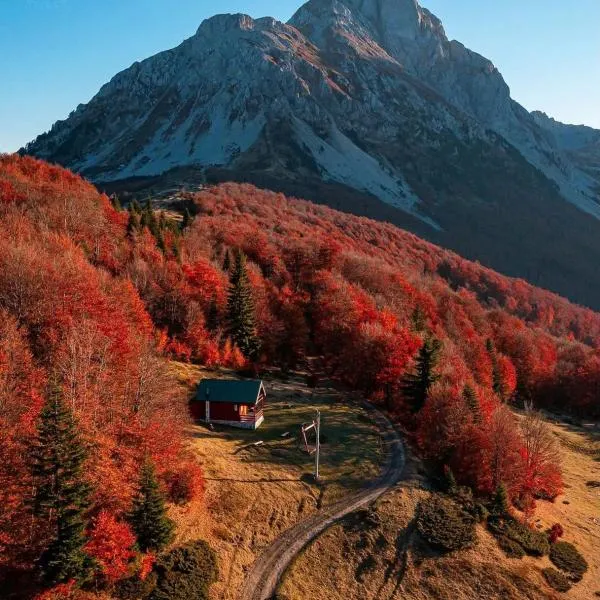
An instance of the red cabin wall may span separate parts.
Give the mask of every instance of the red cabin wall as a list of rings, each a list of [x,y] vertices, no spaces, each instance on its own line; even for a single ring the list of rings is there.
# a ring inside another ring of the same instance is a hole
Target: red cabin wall
[[[239,410],[237,411],[234,410],[234,404],[232,403],[210,402],[210,420],[240,421]]]
[[[205,414],[206,402],[193,400],[190,404],[190,413],[194,419],[201,420],[205,419]]]

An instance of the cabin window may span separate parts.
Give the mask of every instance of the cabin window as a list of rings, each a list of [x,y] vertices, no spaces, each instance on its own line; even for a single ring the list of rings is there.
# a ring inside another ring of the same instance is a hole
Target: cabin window
[[[236,403],[234,406],[234,411],[237,412],[238,410],[238,406]]]
[[[240,405],[240,415],[243,416],[247,415],[247,407],[246,405],[242,405],[241,407]]]

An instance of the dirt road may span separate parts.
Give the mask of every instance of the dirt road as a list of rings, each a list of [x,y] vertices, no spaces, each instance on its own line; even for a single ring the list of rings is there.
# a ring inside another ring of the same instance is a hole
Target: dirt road
[[[397,483],[401,478],[405,461],[404,449],[400,437],[387,417],[370,405],[365,405],[372,419],[380,426],[386,451],[386,463],[380,477],[362,490],[353,494],[342,500],[315,513],[286,531],[277,538],[264,550],[248,573],[240,595],[240,600],[268,600],[274,595],[278,582],[286,568],[304,546],[331,525],[350,513],[372,502]]]

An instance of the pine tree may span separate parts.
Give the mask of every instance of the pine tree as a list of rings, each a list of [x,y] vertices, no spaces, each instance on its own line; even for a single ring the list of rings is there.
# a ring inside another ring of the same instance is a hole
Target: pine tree
[[[167,516],[163,497],[160,491],[152,462],[146,461],[142,468],[138,491],[134,500],[133,508],[130,515],[130,522],[133,529],[136,534],[139,548],[144,552],[151,551],[159,551],[172,541],[174,533],[174,523]]]
[[[257,356],[260,346],[256,333],[254,318],[254,305],[246,268],[246,256],[241,252],[237,252],[235,256],[235,263],[230,278],[230,286],[227,309],[228,325],[228,331],[232,340],[238,347],[246,358],[255,360]]]
[[[215,331],[218,326],[218,308],[216,299],[214,295],[210,302],[207,314],[206,321],[206,326],[209,331]]]
[[[497,487],[492,503],[491,511],[493,515],[502,516],[508,514],[509,510],[510,503],[506,486],[501,482]]]
[[[181,260],[181,241],[179,236],[176,236],[173,240],[172,251],[174,257],[179,263]]]
[[[463,398],[468,408],[471,412],[475,423],[481,423],[481,415],[479,401],[475,389],[470,385],[468,384],[464,386],[463,393]]]
[[[152,206],[151,201],[148,197],[145,206],[141,214],[141,219],[140,224],[142,228],[147,227],[150,232],[156,237],[159,231],[159,225],[155,215]]]
[[[111,194],[110,199],[111,203],[114,209],[118,211],[122,210],[122,207],[119,198],[116,194]]]
[[[223,262],[223,271],[227,273],[230,271],[231,267],[231,259],[229,249],[226,249],[226,250]]]
[[[183,219],[181,225],[181,229],[184,230],[188,228],[189,228],[193,221],[193,218],[190,213],[188,208],[186,208],[183,215]]]
[[[428,338],[424,343],[419,352],[416,359],[416,363],[414,372],[406,375],[401,386],[404,397],[410,406],[413,413],[418,413],[423,407],[427,399],[430,388],[439,378],[435,371],[439,358],[439,353],[441,349],[441,342],[433,338]]]
[[[492,388],[495,394],[503,401],[505,400],[506,392],[505,387],[498,364],[496,349],[493,340],[487,338],[486,344],[486,348],[491,360],[492,366]]]
[[[162,253],[165,254],[166,252],[166,246],[163,233],[162,230],[158,230],[155,236],[156,242],[157,242],[157,246]]]
[[[65,582],[71,579],[81,582],[85,580],[90,573],[91,562],[84,550],[87,521],[86,513],[89,503],[90,489],[82,476],[87,453],[79,437],[73,415],[63,401],[61,388],[55,383],[48,396],[37,425],[37,437],[30,450],[30,467],[35,486],[32,501],[34,515],[51,523],[54,538],[42,556],[40,562],[45,579],[52,584]]]
[[[127,226],[127,234],[129,237],[133,237],[134,232],[138,231],[140,227],[140,219],[138,213],[131,209],[130,208],[128,221]]]
[[[449,494],[454,494],[458,488],[456,480],[453,471],[448,465],[444,465],[444,481],[445,491]]]

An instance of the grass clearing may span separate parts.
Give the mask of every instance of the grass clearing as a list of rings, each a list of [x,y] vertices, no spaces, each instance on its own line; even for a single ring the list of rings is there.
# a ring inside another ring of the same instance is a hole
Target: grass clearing
[[[378,500],[374,507],[375,516],[361,527],[339,524],[329,529],[306,548],[286,573],[280,586],[281,596],[287,600],[303,600],[307,598],[326,598],[330,600],[424,600],[429,599],[452,600],[469,600],[483,598],[502,600],[543,599],[559,597],[548,583],[548,576],[558,588],[560,577],[553,577],[553,566],[548,556],[541,558],[525,556],[517,560],[506,556],[494,537],[481,526],[477,527],[477,544],[471,549],[444,555],[423,546],[415,532],[415,517],[418,503],[432,494],[418,477],[418,463],[413,458],[412,478],[408,478],[398,487]],[[600,480],[600,438],[590,431],[554,423],[550,425],[560,441],[566,489],[565,494],[552,503],[539,501],[536,516],[536,529],[543,531],[560,522],[565,530],[564,540],[575,544],[587,560],[589,567],[582,580],[571,588],[566,597],[579,600],[600,596],[600,534],[600,489],[586,483]]]
[[[314,394],[306,386],[302,378],[291,378],[285,381],[266,376],[264,380],[267,391],[265,421],[256,432],[216,426],[215,432],[200,424],[190,427],[191,444],[204,469],[207,487],[204,501],[172,512],[178,524],[178,542],[206,538],[219,556],[219,579],[211,591],[211,598],[234,599],[248,569],[262,549],[280,533],[321,506],[327,505],[364,486],[365,482],[376,477],[380,472],[383,455],[379,432],[364,410],[333,389],[318,388]],[[312,479],[314,457],[307,454],[300,436],[300,424],[312,420],[316,407],[321,411],[322,433],[320,480],[318,486]],[[182,383],[188,386],[191,392],[202,377],[234,376],[228,373],[215,374],[191,365],[174,363],[173,367]]]

